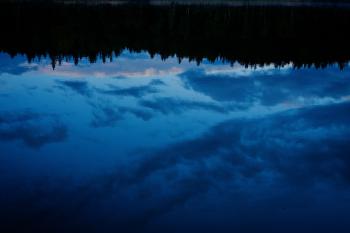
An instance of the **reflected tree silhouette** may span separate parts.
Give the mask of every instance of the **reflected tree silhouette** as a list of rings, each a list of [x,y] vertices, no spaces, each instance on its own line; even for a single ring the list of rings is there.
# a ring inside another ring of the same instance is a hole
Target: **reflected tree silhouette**
[[[180,62],[184,57],[201,64],[204,58],[212,62],[219,60],[231,63],[238,62],[246,66],[259,66],[272,63],[276,66],[283,66],[292,62],[296,68],[313,66],[321,68],[336,62],[342,69],[350,59],[350,33],[345,29],[350,28],[350,8],[297,7],[245,6],[237,7],[196,5],[198,6],[180,5],[167,5],[153,6],[145,4],[113,6],[109,5],[98,5],[92,6],[76,4],[68,5],[57,4],[1,3],[0,12],[0,24],[2,32],[0,39],[0,51],[6,52],[12,55],[25,54],[30,62],[34,58],[48,57],[51,59],[53,67],[65,60],[72,59],[76,65],[82,57],[87,57],[92,63],[100,58],[105,61],[119,55],[126,48],[134,52],[147,51],[153,56],[158,53],[163,59],[173,56],[177,56]]]

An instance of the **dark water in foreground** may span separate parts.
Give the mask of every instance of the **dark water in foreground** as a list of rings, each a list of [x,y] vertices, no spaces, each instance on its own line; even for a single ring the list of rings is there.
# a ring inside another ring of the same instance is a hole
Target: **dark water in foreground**
[[[350,194],[350,76],[347,32],[340,30],[339,25],[350,25],[350,13],[344,10],[324,9],[277,9],[162,8],[114,9],[131,21],[112,21],[113,10],[103,10],[107,18],[84,17],[103,14],[100,10],[80,8],[78,15],[56,7],[66,17],[51,18],[57,21],[47,21],[50,10],[42,11],[43,16],[17,5],[1,9],[14,17],[11,21],[1,21],[2,26],[0,64],[0,232],[270,232],[349,232]],[[200,34],[176,25],[181,21],[197,23]],[[232,17],[247,22],[236,34],[232,33],[238,24]],[[88,21],[86,25],[70,23],[73,17]],[[141,19],[154,25],[141,31],[131,31],[146,25]],[[330,12],[338,16],[327,20],[322,16]],[[106,18],[110,20],[107,28],[101,28]],[[315,23],[320,21],[329,27],[322,27]],[[165,15],[169,16],[161,22],[156,21]],[[181,15],[189,9],[188,18]],[[299,22],[306,14],[308,21]],[[50,22],[53,27],[42,27]],[[272,19],[283,16],[279,22]],[[261,22],[266,28],[258,28]],[[286,26],[283,34],[279,29]]]

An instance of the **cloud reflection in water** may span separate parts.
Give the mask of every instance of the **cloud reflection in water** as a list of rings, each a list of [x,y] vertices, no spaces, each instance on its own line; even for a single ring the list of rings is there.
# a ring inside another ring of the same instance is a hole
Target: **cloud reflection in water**
[[[2,224],[0,229],[37,232],[115,232],[116,228],[123,232],[189,232],[194,230],[202,232],[258,232],[262,231],[277,232],[348,232],[350,164],[350,127],[350,83],[347,69],[340,71],[332,67],[322,70],[263,67],[258,69],[246,69],[237,64],[232,67],[221,63],[210,64],[205,62],[200,66],[185,62],[179,65],[175,58],[163,62],[159,57],[151,60],[144,54],[135,55],[127,52],[114,63],[74,66],[67,64],[54,70],[47,69],[51,64],[35,64],[36,69],[22,72],[1,72],[0,80],[6,80],[0,91],[9,94],[0,98],[2,109],[0,113],[1,185],[3,190],[14,195],[0,194]],[[37,166],[38,161],[45,161],[45,166]],[[36,86],[28,93],[28,87]],[[27,154],[19,159],[18,154]],[[19,143],[24,146],[14,148]],[[157,72],[148,72],[151,68]]]

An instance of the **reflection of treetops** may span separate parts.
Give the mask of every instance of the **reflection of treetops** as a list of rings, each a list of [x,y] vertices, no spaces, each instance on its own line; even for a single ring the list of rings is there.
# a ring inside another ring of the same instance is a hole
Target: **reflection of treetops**
[[[127,5],[118,7],[102,6],[96,7],[69,5],[45,5],[22,4],[20,8],[14,4],[5,4],[0,7],[0,25],[2,29],[2,35],[0,39],[0,50],[11,54],[24,53],[30,58],[42,55],[49,55],[54,62],[73,57],[78,62],[81,57],[89,57],[93,63],[100,54],[104,60],[110,57],[113,52],[119,53],[126,48],[136,51],[146,50],[151,54],[160,54],[164,59],[170,56],[177,55],[180,59],[185,57],[200,62],[205,58],[211,61],[219,59],[231,62],[238,61],[245,65],[259,65],[269,63],[273,63],[278,66],[292,62],[296,66],[310,65],[323,66],[332,63],[337,62],[342,64],[350,59],[350,33],[346,30],[339,30],[339,28],[350,28],[350,9],[323,8],[257,7],[216,7],[196,6],[131,6]],[[7,20],[15,17],[17,20]]]

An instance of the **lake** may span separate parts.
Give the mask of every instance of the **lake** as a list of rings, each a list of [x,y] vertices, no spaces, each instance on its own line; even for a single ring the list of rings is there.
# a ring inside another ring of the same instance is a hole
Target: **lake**
[[[107,232],[135,233],[180,232],[327,232],[348,233],[350,229],[350,47],[350,8],[323,6],[289,6],[167,5],[131,4],[107,5],[0,3],[0,232]]]

